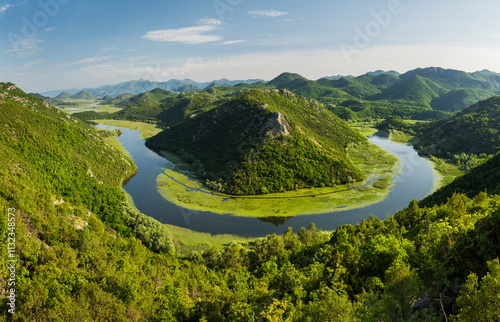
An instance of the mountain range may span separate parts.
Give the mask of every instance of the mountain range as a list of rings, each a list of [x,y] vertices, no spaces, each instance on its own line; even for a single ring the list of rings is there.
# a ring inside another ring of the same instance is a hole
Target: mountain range
[[[106,85],[96,88],[74,89],[54,90],[41,93],[42,95],[50,97],[55,97],[65,92],[70,95],[74,95],[83,91],[86,91],[98,97],[104,97],[108,95],[112,97],[116,97],[126,93],[135,95],[158,88],[175,92],[179,92],[198,91],[204,89],[214,83],[221,85],[227,84],[232,86],[241,83],[247,83],[251,84],[261,81],[260,79],[236,80],[232,81],[224,78],[208,82],[196,82],[190,79],[179,80],[178,78],[163,82],[159,82],[146,80],[137,80],[125,82],[113,85]]]
[[[83,90],[73,95],[67,92],[63,92],[56,96],[55,99],[60,100],[76,99],[89,100],[96,100],[100,98],[100,97],[93,94],[85,90]]]

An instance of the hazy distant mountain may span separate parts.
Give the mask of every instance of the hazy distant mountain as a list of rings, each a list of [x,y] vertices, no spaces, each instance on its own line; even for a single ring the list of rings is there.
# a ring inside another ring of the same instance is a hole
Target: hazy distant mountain
[[[203,89],[198,86],[193,84],[189,84],[191,85],[184,85],[180,87],[173,89],[172,91],[179,93],[190,92],[197,92],[202,90]]]
[[[344,78],[352,78],[356,77],[350,74],[348,75],[340,75],[328,76],[321,78],[323,79],[334,80],[338,80]]]
[[[60,100],[71,99],[72,95],[69,93],[65,91],[63,92],[62,92],[54,98]]]
[[[223,78],[225,79],[216,80],[209,82],[204,82],[200,83],[189,79],[180,80],[178,79],[174,79],[164,82],[156,82],[145,80],[137,80],[125,82],[113,85],[106,85],[96,88],[77,89],[57,90],[49,91],[41,93],[42,95],[52,97],[59,96],[63,91],[70,95],[76,94],[82,91],[86,91],[96,96],[103,97],[108,95],[114,97],[116,97],[126,93],[135,95],[156,89],[157,88],[170,91],[179,92],[191,91],[198,88],[200,89],[205,88],[211,84],[214,83],[221,85],[225,85],[225,84],[233,86],[242,83],[252,84],[263,80],[260,79],[234,80],[234,81]]]
[[[477,72],[485,75],[493,75],[500,76],[500,73],[493,72],[487,69],[483,69],[483,70]]]
[[[61,105],[65,103],[64,101],[57,99],[41,95],[42,94],[32,93],[28,93],[33,96],[41,99],[45,101],[54,106]]]
[[[367,73],[368,75],[377,76],[384,74],[393,75],[393,76],[397,76],[402,75],[398,72],[393,70],[389,71],[377,70],[376,71]]]
[[[76,94],[72,95],[69,93],[65,91],[56,96],[55,99],[60,100],[76,99],[91,100],[95,100],[99,99],[99,97],[90,93],[90,92],[84,90],[82,91],[81,91]]]
[[[99,98],[98,96],[94,95],[89,92],[84,90],[84,91],[79,92],[78,94],[72,95],[72,98],[75,99],[94,100],[95,100]]]

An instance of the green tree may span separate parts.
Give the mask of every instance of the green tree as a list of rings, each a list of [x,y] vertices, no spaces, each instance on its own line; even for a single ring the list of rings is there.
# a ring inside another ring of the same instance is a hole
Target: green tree
[[[477,275],[472,272],[469,276],[460,295],[457,300],[457,304],[460,308],[459,313],[455,318],[456,321],[475,321],[479,322],[484,321],[500,321],[500,263],[498,258],[488,263],[489,272],[480,282]]]
[[[397,259],[389,269],[385,273],[386,286],[385,291],[393,297],[397,304],[398,309],[403,319],[407,318],[410,312],[412,304],[418,299],[421,294],[420,287],[421,283],[416,273],[410,269],[409,265],[404,263],[401,259]]]

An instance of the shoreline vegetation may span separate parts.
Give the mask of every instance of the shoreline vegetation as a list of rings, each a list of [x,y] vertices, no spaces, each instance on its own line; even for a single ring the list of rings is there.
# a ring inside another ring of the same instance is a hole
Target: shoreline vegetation
[[[197,189],[204,185],[194,186],[194,179],[188,175],[188,169],[182,168],[187,166],[175,154],[169,154],[168,157],[176,166],[181,173],[169,169],[164,173],[158,176],[157,181],[159,191],[162,196],[175,204],[183,207],[188,205],[175,198],[174,192],[167,192],[164,185],[168,178],[169,172],[172,181],[182,179],[188,185]],[[432,165],[435,176],[433,192],[465,173],[456,166],[447,162],[442,159],[425,157]],[[126,128],[139,131],[141,132],[141,138],[145,139],[158,133],[162,130],[158,125],[154,124],[121,120],[95,120],[93,123]],[[377,121],[370,122],[350,122],[349,125],[363,134],[368,137],[379,131],[374,127]],[[292,198],[300,198],[311,197],[314,195],[327,195],[337,193],[341,190],[339,186],[326,191],[327,188],[306,189],[308,192],[303,191],[302,195],[298,195]],[[394,133],[391,131],[389,138],[393,142],[410,145],[415,139],[415,137],[404,135],[399,135],[401,132]],[[107,138],[113,146],[123,152],[130,157],[130,153],[122,146],[117,137]],[[363,205],[355,204],[346,207],[338,208],[337,211],[352,209],[370,205],[383,200],[380,196],[378,201],[374,199],[369,203],[364,203]],[[388,185],[387,189],[391,187],[390,178],[385,177],[373,183],[375,187],[383,188]],[[276,199],[291,199],[286,193],[277,193]],[[257,200],[261,198],[272,200],[274,196],[268,195],[253,197]],[[237,196],[219,196],[220,200],[230,198],[234,200],[238,198]],[[294,215],[284,211],[280,216],[289,216]],[[276,211],[267,216],[278,216]],[[344,187],[345,193],[350,192],[349,188]],[[178,188],[184,186],[181,180]],[[207,192],[199,192],[206,196]],[[326,209],[325,213],[333,210]],[[199,209],[195,208],[195,210],[208,210],[206,209]],[[225,211],[220,213],[227,214]],[[248,196],[244,198],[253,198]],[[364,186],[361,190],[365,190]]]
[[[434,187],[431,193],[435,192],[440,188],[449,184],[457,178],[465,174],[468,171],[465,171],[458,166],[449,162],[449,160],[444,159],[433,156],[421,156],[431,163],[433,172],[435,176],[434,183]],[[389,130],[389,139],[394,142],[413,146],[414,142],[418,141],[418,137],[396,130]],[[364,125],[365,127],[368,125]]]
[[[176,155],[165,152],[161,153],[174,164],[157,177],[158,190],[165,199],[179,206],[193,210],[214,212],[213,213],[252,217],[284,217],[317,214],[354,209],[364,207],[380,202],[388,196],[392,182],[392,178],[401,166],[400,159],[372,144],[368,143],[349,147],[349,155],[354,164],[366,175],[367,179],[361,183],[348,184],[322,188],[309,188],[286,192],[252,196],[235,196],[211,192],[195,177],[191,174],[189,165],[184,162]]]
[[[208,249],[214,245],[220,245],[238,244],[243,245],[249,242],[257,240],[257,238],[247,238],[234,235],[214,235],[207,233],[202,233],[187,229],[165,224],[169,228],[173,235],[177,256],[188,256],[193,251],[202,251]],[[140,131],[143,139],[149,138],[162,130],[155,124],[120,120],[95,120],[94,123],[120,127]],[[354,122],[349,124],[352,127],[368,137],[379,131],[374,128],[375,122]],[[434,191],[443,185],[443,170],[438,167],[439,162],[427,159],[433,164],[433,168],[437,175]],[[114,146],[129,155],[131,154],[122,146],[117,137],[108,138]],[[387,189],[392,185],[390,180],[387,176],[384,180],[379,180],[378,184],[389,185],[386,189],[387,195],[389,191]],[[129,204],[134,208],[136,208],[131,197],[127,195]],[[195,183],[185,174],[179,174],[186,179],[191,184]],[[166,175],[162,174],[158,178],[159,180]],[[310,189],[316,192],[321,189]],[[161,193],[164,189],[158,187]],[[271,215],[276,217],[276,212]],[[177,156],[171,155],[171,159]],[[409,144],[409,142],[398,142],[405,143]],[[177,167],[181,168],[178,163]],[[176,158],[180,161],[180,157]],[[399,164],[395,167],[398,168]],[[177,161],[172,159],[171,161]]]
[[[284,217],[317,214],[341,211],[365,207],[382,201],[389,195],[393,177],[401,165],[399,159],[393,155],[372,144],[368,143],[348,147],[348,154],[352,161],[363,173],[368,178],[364,182],[351,184],[337,185],[333,187],[300,189],[296,191],[243,197],[216,193],[210,190],[201,182],[189,172],[190,166],[181,160],[177,155],[163,152],[163,156],[172,162],[173,166],[157,177],[157,188],[159,192],[166,200],[184,208],[200,211],[208,211],[219,214],[253,217]],[[142,132],[143,139],[154,135],[162,130],[157,125],[146,123],[117,120],[95,120],[94,123],[112,126],[128,128]],[[365,129],[362,133],[368,136],[377,131],[365,124]],[[118,138],[113,138],[119,146]]]

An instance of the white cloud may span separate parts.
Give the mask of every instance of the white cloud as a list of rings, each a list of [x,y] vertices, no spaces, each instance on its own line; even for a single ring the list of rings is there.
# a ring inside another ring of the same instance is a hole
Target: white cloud
[[[223,45],[229,45],[233,44],[242,43],[246,42],[246,40],[234,40],[232,41],[227,41],[220,44]]]
[[[14,5],[10,4],[2,4],[4,5],[0,5],[0,14],[5,14],[8,9],[14,7]]]
[[[206,19],[201,19],[196,22],[200,25],[220,25],[223,23],[220,20],[212,18],[204,18]]]
[[[11,43],[10,47],[11,49],[7,51],[10,52],[14,53],[20,57],[26,57],[31,56],[37,54],[43,50],[43,49],[38,46],[39,43],[43,42],[43,40],[39,40],[35,38],[24,38],[26,39],[18,40],[13,40]]]
[[[19,66],[18,69],[19,70],[26,70],[30,69],[36,65],[37,65],[45,60],[42,59],[36,59],[38,60],[31,61]]]
[[[275,10],[257,10],[255,11],[250,11],[246,13],[256,18],[261,17],[278,17],[290,14],[287,12]]]
[[[111,52],[118,51],[118,48],[115,46],[111,46],[109,47],[103,47],[101,50],[102,53],[107,53]]]
[[[148,39],[153,41],[166,42],[179,42],[187,44],[201,44],[211,42],[220,41],[223,37],[216,35],[209,35],[204,33],[213,31],[218,29],[215,25],[205,25],[175,29],[168,29],[152,31],[147,32],[142,38]]]
[[[92,64],[106,60],[107,60],[113,57],[114,56],[108,55],[106,56],[95,56],[82,59],[77,61],[64,64],[57,66],[60,67],[64,67],[78,65]]]
[[[43,30],[46,32],[52,32],[56,30],[55,27],[48,27]]]

